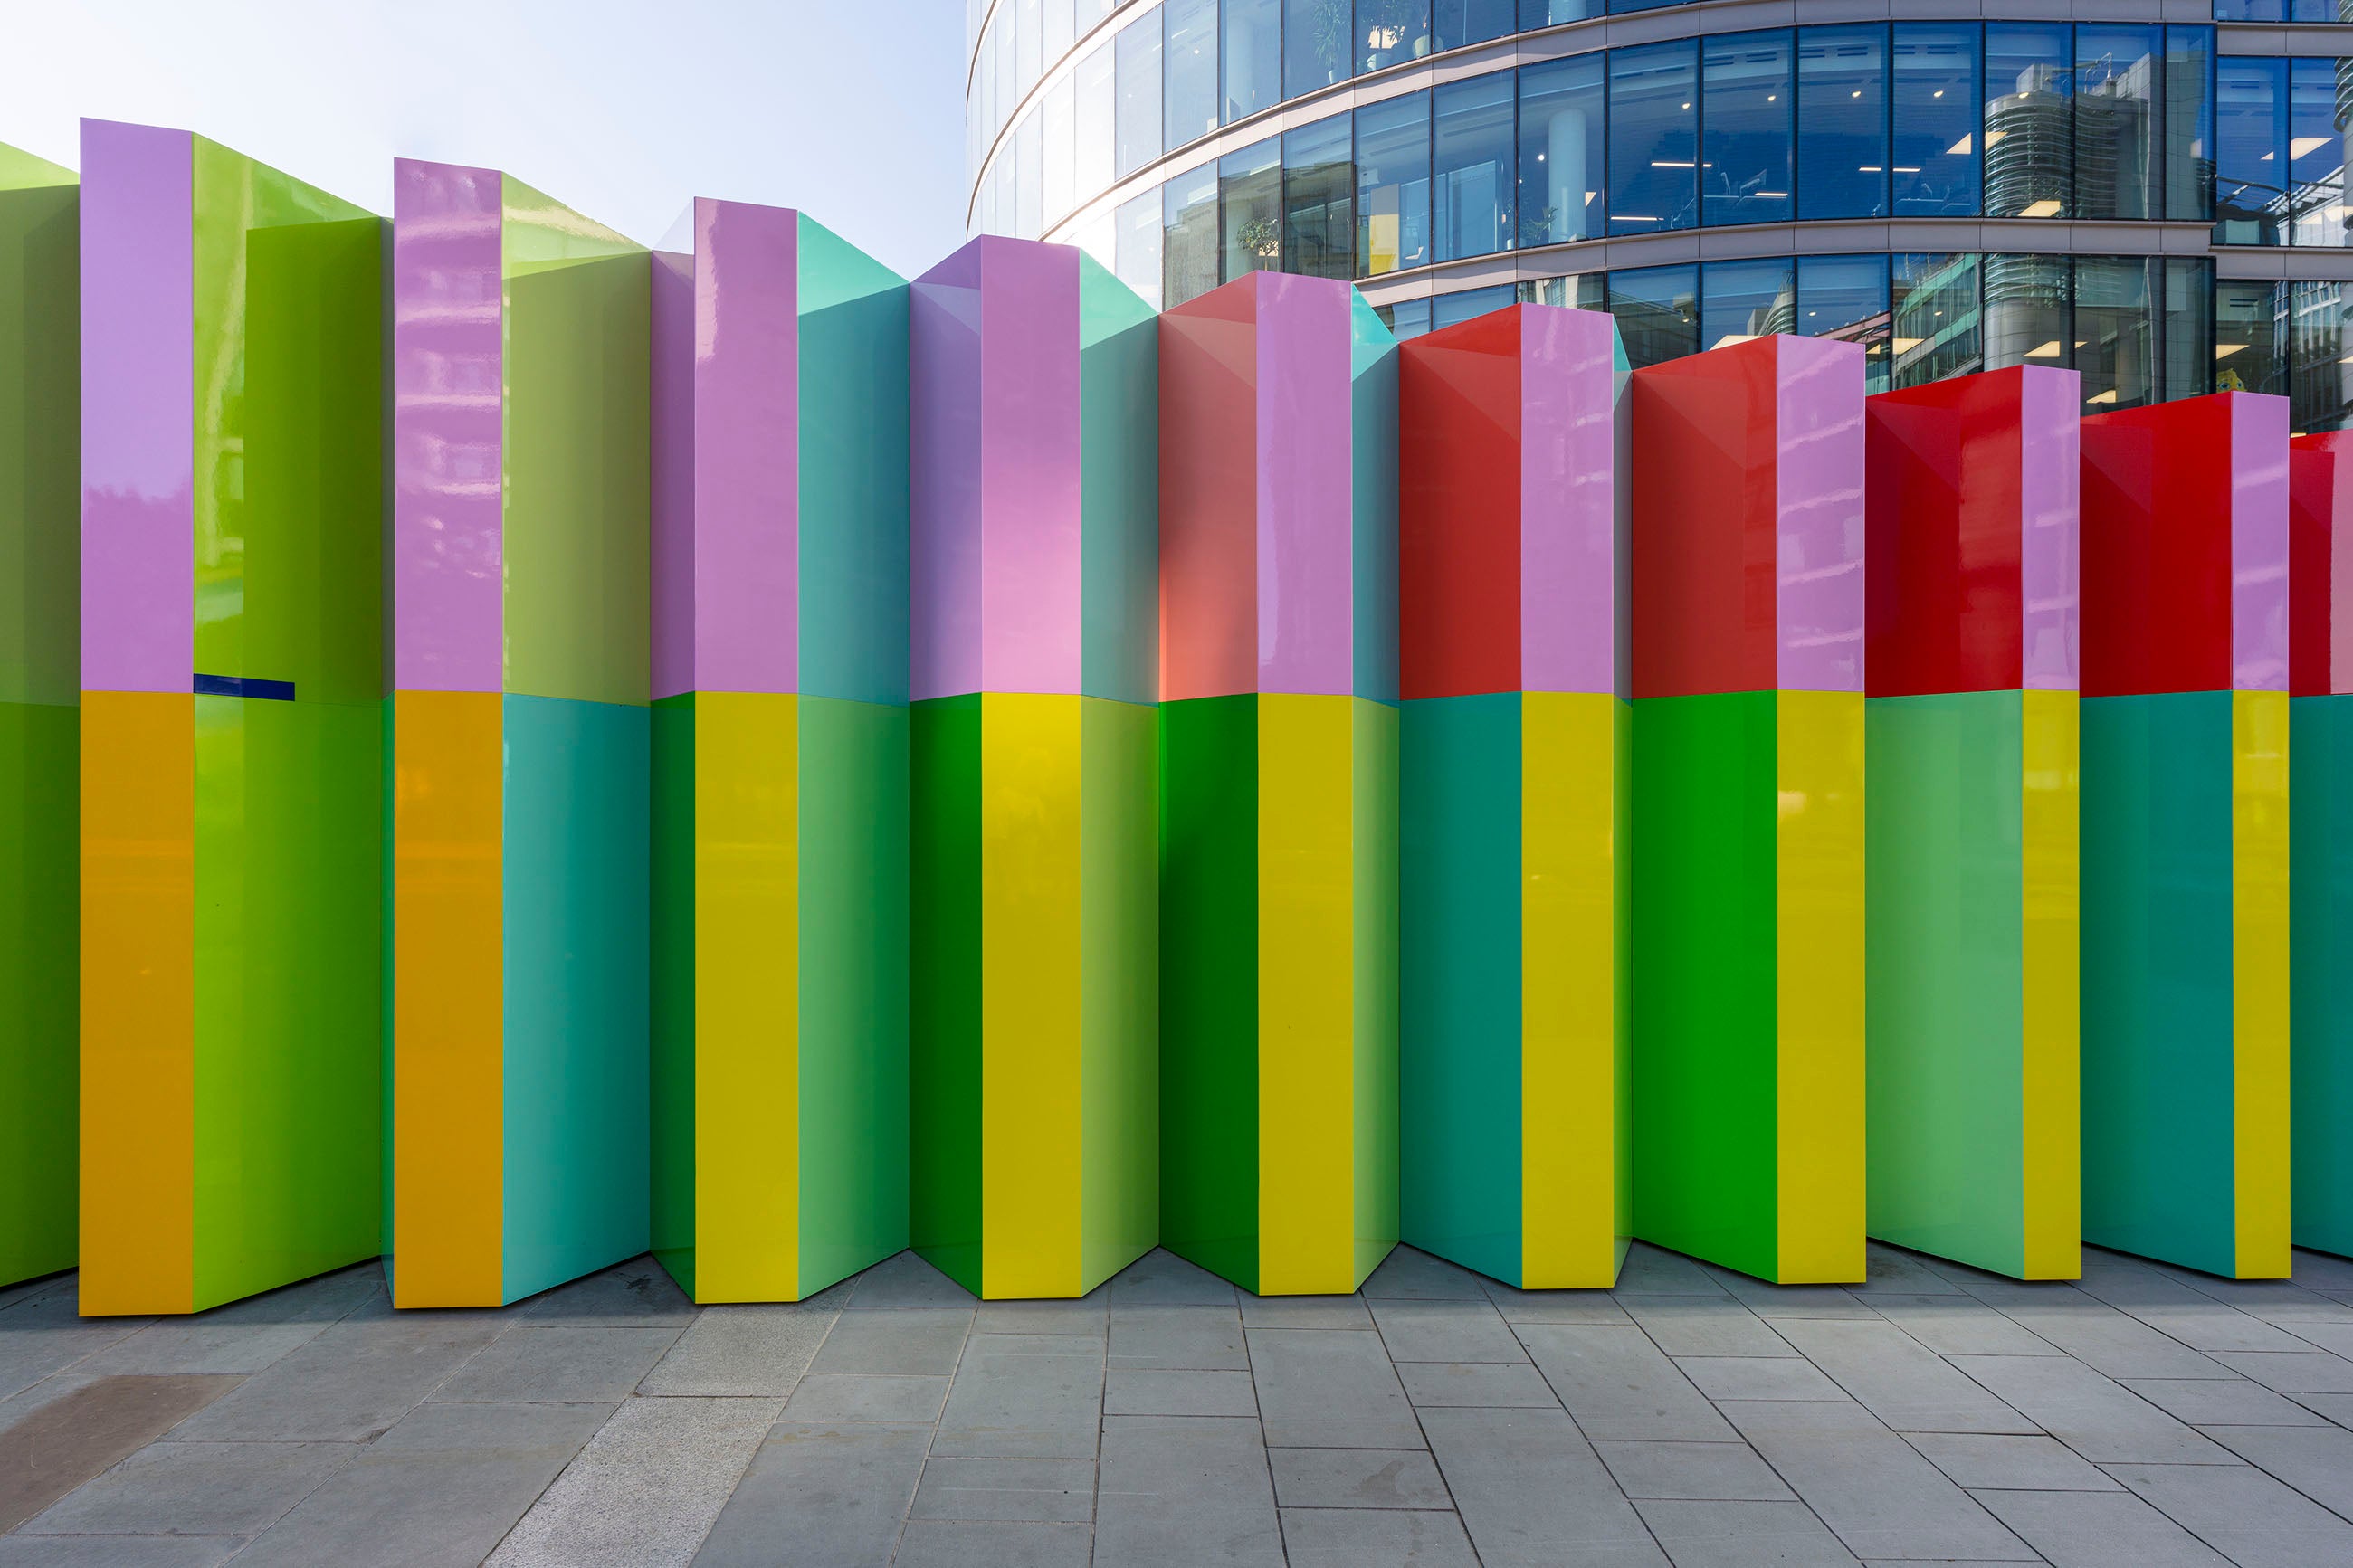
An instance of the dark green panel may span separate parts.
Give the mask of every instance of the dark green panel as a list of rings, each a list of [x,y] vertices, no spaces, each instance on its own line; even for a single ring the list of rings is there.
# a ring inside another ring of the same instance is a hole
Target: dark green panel
[[[694,948],[695,709],[692,692],[657,700],[650,708],[650,1225],[654,1254],[691,1297],[694,1291],[696,1110]]]
[[[981,698],[969,694],[913,703],[910,733],[909,956],[910,1223],[912,1244],[919,1253],[977,1296],[981,1287],[981,1076],[980,790]]]

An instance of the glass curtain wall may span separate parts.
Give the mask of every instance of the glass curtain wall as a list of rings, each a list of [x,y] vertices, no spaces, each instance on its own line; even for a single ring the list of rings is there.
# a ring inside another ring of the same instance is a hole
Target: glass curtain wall
[[[1509,72],[1498,72],[1440,86],[1432,91],[1432,180],[1436,261],[1447,261],[1508,249],[1513,244],[1514,174],[1514,82]]]
[[[2063,217],[2074,216],[2068,203],[2073,184],[2073,68],[2072,28],[2064,24],[1991,23],[1985,27],[1984,207],[1986,216]]]
[[[1794,35],[1787,30],[1720,35],[1704,40],[1701,161],[1702,221],[1708,226],[1786,222],[1793,214],[1793,116],[1796,97],[1793,67]]]
[[[1220,238],[1219,216],[1219,171],[1215,165],[1207,165],[1172,178],[1161,186],[1163,212],[1162,265],[1163,309],[1173,309],[1215,288],[1219,281]]]
[[[1889,213],[1889,28],[1883,25],[1807,27],[1797,34],[1797,121],[1805,130],[1797,143],[1799,219],[1879,218]]]
[[[1357,227],[1356,259],[1358,276],[1366,278],[1427,264],[1430,258],[1430,94],[1425,91],[1361,108],[1356,113],[1356,207]]]
[[[1793,331],[1797,314],[1795,260],[1790,257],[1704,262],[1701,270],[1699,343],[1704,350],[1728,346],[1769,334]]]
[[[1539,246],[1598,237],[1604,232],[1607,181],[1603,57],[1598,52],[1523,68],[1518,74],[1519,108],[1518,211],[1521,245]]]
[[[1355,166],[1351,158],[1352,121],[1345,113],[1284,133],[1282,153],[1283,211],[1282,219],[1283,270],[1303,275],[1346,279],[1356,277]]]
[[[1968,253],[1905,253],[1890,257],[1891,377],[1894,387],[1908,387],[1984,369],[1981,257]]]
[[[1080,58],[1073,71],[1076,101],[1075,199],[1085,200],[1104,190],[1114,181],[1117,100],[1114,85],[1114,49],[1106,42]]]
[[[1431,0],[1356,0],[1356,73],[1364,74],[1426,57],[1431,48]]]
[[[1122,204],[1113,214],[1114,269],[1119,279],[1156,310],[1163,307],[1163,216],[1161,193],[1152,191]]]
[[[1159,7],[1154,6],[1125,26],[1116,37],[1116,129],[1115,177],[1124,178],[1159,157],[1163,150],[1162,71],[1162,32]]]
[[[2157,125],[2164,52],[2162,28],[2153,25],[2084,25],[2075,29],[2074,99],[2074,193],[2070,216],[2094,220],[2161,218],[2164,215],[2164,182]]]
[[[1889,257],[1874,255],[1799,257],[1796,263],[1796,312],[1792,330],[1802,335],[1831,338],[1858,342],[1864,349],[1867,394],[1888,390],[1890,368]]]
[[[2212,29],[2195,26],[2169,26],[2166,30],[2164,117],[2165,216],[2177,221],[2210,221],[2213,218],[2212,190],[2214,121],[2213,105],[2214,55]]]
[[[1614,270],[1607,275],[1607,304],[1619,327],[1621,342],[1631,367],[1640,368],[1697,352],[1700,346],[1699,278],[1696,265],[1683,265]]]
[[[1609,54],[1609,231],[1611,235],[1652,233],[1693,226],[1698,206],[1697,146],[1698,49],[1696,40],[1678,40],[1610,50]]]
[[[1515,31],[1515,0],[1435,0],[1433,20],[1433,49],[1447,50],[1492,40]]]
[[[1892,152],[1892,204],[1895,216],[1976,216],[1980,212],[1983,79],[1980,57],[1981,29],[1975,24],[1897,25],[1893,30]]]
[[[2341,247],[2349,244],[2344,186],[2347,62],[2332,58],[2300,58],[2291,61],[2288,163],[2290,242],[2294,245]]]
[[[1220,270],[1216,282],[1230,281],[1250,271],[1274,269],[1282,263],[1282,173],[1280,138],[1271,138],[1225,156],[1219,161],[1221,252]]]
[[[1164,81],[1165,146],[1176,149],[1218,128],[1219,122],[1218,40],[1219,0],[1165,0]]]
[[[1288,100],[1347,79],[1350,74],[1352,31],[1350,0],[1283,0],[1282,50],[1283,95]]]
[[[1282,0],[1222,0],[1222,47],[1219,55],[1221,78],[1220,121],[1226,124],[1273,107],[1282,100]]]

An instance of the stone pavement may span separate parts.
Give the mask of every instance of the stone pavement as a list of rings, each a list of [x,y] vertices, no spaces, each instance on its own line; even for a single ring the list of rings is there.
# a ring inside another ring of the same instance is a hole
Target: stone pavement
[[[1256,1300],[1158,1251],[1083,1301],[979,1303],[908,1254],[800,1306],[692,1308],[647,1258],[502,1310],[392,1313],[373,1264],[185,1320],[79,1320],[71,1275],[0,1292],[0,1567],[434,1564],[974,1565],[1588,1568],[2047,1562],[2063,1568],[2353,1565],[2353,1262],[2298,1253],[2295,1283],[2238,1284],[2093,1251],[2083,1284],[2027,1286],[1875,1246],[1867,1287],[1777,1289],[1639,1247],[1618,1291],[1518,1293],[1401,1248],[1356,1297]]]

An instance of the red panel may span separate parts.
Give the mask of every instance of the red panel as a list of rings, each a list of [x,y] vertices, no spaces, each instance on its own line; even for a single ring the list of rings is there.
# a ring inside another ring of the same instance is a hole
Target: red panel
[[[1866,401],[1867,544],[1866,689],[1872,697],[2019,689],[2022,681],[2021,370],[2010,369],[1879,395]]]
[[[2335,633],[2335,535],[2340,527],[2353,528],[2353,431],[2294,436],[2290,454],[2290,689],[2296,696],[2333,694],[2344,682],[2334,679],[2331,654]]]
[[[2083,696],[2088,697],[2230,689],[2232,686],[2232,422],[2234,394],[2223,394],[2087,417],[2081,426],[2082,490]]]
[[[1778,359],[1776,341],[1768,336],[1634,372],[1630,392],[1632,691],[1639,698],[1772,689],[1778,681],[1776,387]]]
[[[1230,287],[1212,291],[1159,317],[1161,696],[1165,701],[1253,691],[1258,681],[1255,293]]]
[[[1416,338],[1399,345],[1399,645],[1401,696],[1408,700],[1521,689],[1521,310],[1515,306]]]

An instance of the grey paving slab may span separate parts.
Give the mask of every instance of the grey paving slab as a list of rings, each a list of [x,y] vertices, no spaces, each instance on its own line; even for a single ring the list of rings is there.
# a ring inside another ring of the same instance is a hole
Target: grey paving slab
[[[2301,1352],[2215,1352],[2212,1359],[2232,1372],[2284,1394],[2353,1394],[2353,1362],[2327,1352],[2315,1351]]]
[[[1636,1325],[1525,1325],[1518,1331],[1534,1361],[1580,1429],[1590,1438],[1719,1440],[1732,1437],[1732,1429],[1676,1365]]]
[[[334,1443],[165,1443],[145,1447],[18,1527],[26,1533],[256,1535],[280,1518],[322,1481],[350,1462],[359,1450],[356,1445]]]
[[[1868,1298],[1883,1318],[1894,1323],[1929,1350],[1940,1355],[2058,1355],[2059,1349],[1994,1309],[1957,1290],[1950,1295],[1874,1293]]]
[[[976,1333],[969,1338],[941,1416],[932,1452],[950,1456],[1022,1458],[1095,1458],[1106,1368],[1104,1342],[1087,1338]]]
[[[2252,1467],[2123,1465],[2111,1467],[2111,1474],[2135,1493],[2242,1568],[2314,1568],[2316,1564],[2353,1563],[2353,1524],[2269,1474]]]
[[[2298,1404],[2340,1426],[2353,1429],[2353,1394],[2301,1394],[2290,1396]],[[0,1418],[5,1418],[5,1407],[0,1407]]]
[[[1085,1524],[1092,1521],[1097,1466],[1093,1461],[1079,1459],[1015,1459],[934,1457],[926,1463],[911,1509],[910,1519],[983,1521]]]
[[[1849,1568],[1858,1561],[1811,1511],[1799,1502],[1656,1500],[1637,1503],[1641,1517],[1677,1568]]]
[[[1793,1356],[1769,1357],[1690,1357],[1678,1360],[1677,1366],[1709,1400],[1715,1401],[1733,1399],[1851,1400],[1851,1396],[1811,1363]]]
[[[340,1568],[470,1568],[480,1563],[613,1413],[612,1405],[427,1405],[409,1415],[264,1533],[237,1561],[268,1568],[311,1568],[326,1563]]]
[[[2186,1424],[2201,1427],[2211,1425],[2248,1426],[2326,1426],[2326,1418],[2293,1400],[2248,1380],[2171,1380],[2122,1379],[2122,1385]]]
[[[1890,1322],[1793,1319],[1778,1325],[1786,1339],[1847,1393],[1889,1427],[1901,1432],[2034,1433],[2041,1428]]]
[[[217,1568],[248,1543],[240,1537],[9,1536],[0,1537],[0,1568]]]
[[[1155,1248],[1115,1277],[1109,1286],[1110,1300],[1114,1309],[1124,1305],[1194,1305],[1233,1306],[1240,1297],[1232,1284],[1162,1248]]]
[[[2338,1300],[2304,1284],[2290,1279],[2230,1280],[2158,1264],[2158,1271],[2200,1292],[2265,1321],[2291,1330],[2299,1322],[2353,1323],[2353,1304]]]
[[[2353,1433],[2330,1425],[2307,1427],[2207,1426],[2203,1433],[2272,1476],[2340,1515],[2353,1518]]]
[[[832,1325],[837,1312],[799,1304],[745,1304],[707,1307],[638,1384],[638,1393],[650,1395],[786,1397],[794,1391]]]
[[[1110,1294],[1107,1283],[1078,1300],[985,1300],[977,1304],[974,1326],[976,1331],[997,1333],[1079,1334],[1100,1336],[1106,1332]]]
[[[681,1568],[691,1560],[782,1407],[780,1398],[634,1398],[624,1403],[505,1537],[489,1561],[490,1568]]]
[[[844,1568],[889,1563],[923,1470],[933,1429],[927,1425],[838,1424],[794,1422],[788,1411],[764,1440],[693,1560],[697,1568]]]
[[[2216,1362],[2141,1321],[2066,1285],[2023,1285],[2007,1281],[1985,1290],[1985,1299],[2005,1315],[2052,1345],[2108,1377],[2174,1378],[2228,1375]]]
[[[1668,1558],[1567,1414],[1554,1411],[1434,1409],[1422,1413],[1429,1443],[1461,1520],[1485,1568],[1664,1568]]]
[[[1366,1568],[1371,1564],[1406,1568],[1478,1568],[1479,1563],[1458,1517],[1451,1511],[1391,1510],[1283,1509],[1281,1514],[1289,1568]]]
[[[1249,1363],[1243,1339],[1243,1316],[1233,1306],[1121,1306],[1112,1311],[1109,1318],[1109,1358],[1112,1367],[1162,1370],[1247,1371]]]
[[[913,1376],[910,1377],[810,1373],[802,1377],[786,1402],[786,1419],[800,1422],[832,1422],[935,1423],[948,1394],[950,1380],[943,1376]]]
[[[2122,1489],[2118,1483],[2053,1437],[2042,1436],[1924,1433],[1909,1435],[1911,1445],[1963,1489],[2111,1491]]]
[[[23,1300],[0,1315],[0,1399],[6,1398],[143,1331],[153,1320],[143,1318],[83,1319],[78,1315],[78,1296],[72,1280]]]
[[[1609,1292],[1598,1290],[1520,1290],[1493,1280],[1484,1282],[1489,1297],[1508,1323],[1624,1323],[1632,1321]]]
[[[1243,1292],[1240,1298],[1240,1315],[1244,1326],[1254,1328],[1342,1329],[1372,1331],[1375,1327],[1366,1303],[1361,1296],[1310,1296],[1259,1298]]]
[[[884,1375],[953,1375],[976,1317],[972,1308],[955,1309],[908,1309],[885,1315],[876,1312],[846,1312],[837,1319],[809,1366],[810,1373]]]
[[[916,1520],[908,1522],[893,1562],[895,1568],[1087,1568],[1092,1552],[1092,1532],[1086,1524]]]
[[[2087,1267],[2077,1289],[2196,1351],[2297,1351],[2308,1348],[2306,1343],[2277,1327],[2221,1302],[2183,1282],[2138,1265]]]
[[[1961,1294],[1959,1287],[1931,1265],[1929,1260],[1919,1255],[1875,1240],[1866,1243],[1866,1280],[1845,1288],[1858,1297],[1873,1297],[1888,1292],[1903,1294]]]
[[[2353,1290],[2353,1259],[2298,1247],[2292,1253],[2292,1278],[2296,1282],[2319,1291]]]
[[[1529,1363],[1513,1364],[1440,1363],[1400,1363],[1396,1369],[1411,1404],[1421,1406],[1559,1408],[1559,1402],[1542,1374]]]
[[[341,1321],[244,1383],[186,1423],[175,1435],[181,1439],[363,1442],[372,1440],[395,1425],[498,1336],[497,1326],[479,1321],[448,1321],[427,1313],[416,1317]]]
[[[1636,1241],[1630,1247],[1614,1290],[1643,1294],[1677,1293],[1720,1295],[1727,1292],[1699,1260]]]
[[[1094,1537],[1094,1568],[1283,1568],[1282,1544],[1269,1461],[1257,1421],[1229,1418],[1107,1417],[1103,1424]]]
[[[1878,1316],[1874,1310],[1841,1285],[1783,1285],[1763,1280],[1709,1264],[1706,1272],[1757,1316],[1769,1321],[1779,1318],[1820,1318],[1842,1320],[1867,1320]]]
[[[2353,1321],[2336,1321],[2314,1318],[2296,1321],[2287,1332],[2285,1343],[2263,1346],[2224,1347],[2232,1349],[2252,1348],[2299,1351],[2320,1349],[2343,1358],[2353,1358]]]
[[[693,1319],[696,1309],[681,1289],[649,1253],[539,1294],[521,1305],[520,1320],[533,1325],[622,1326],[684,1325]]]
[[[1624,1495],[1634,1500],[1794,1500],[1794,1494],[1746,1442],[1707,1443],[1637,1441],[1617,1442],[1596,1442],[1593,1447]]]
[[[1409,1246],[1401,1245],[1394,1247],[1366,1280],[1360,1292],[1367,1300],[1376,1302],[1387,1299],[1486,1300],[1483,1278],[1473,1271]]]
[[[2126,1491],[1989,1490],[1976,1494],[1983,1505],[2055,1568],[2226,1568],[2227,1560],[2147,1502]]]
[[[1856,1556],[2030,1561],[2036,1555],[1920,1453],[1858,1405],[1778,1403],[1729,1403],[1723,1409],[1746,1440]]]
[[[1664,1352],[1672,1357],[1697,1356],[1761,1357],[1795,1356],[1792,1347],[1736,1297],[1641,1293],[1620,1290],[1614,1299]]]
[[[972,1293],[911,1248],[876,1264],[847,1282],[849,1293],[839,1304],[844,1310],[891,1310],[911,1309],[974,1307],[977,1300]]]
[[[92,1375],[196,1373],[200,1374],[252,1373],[265,1369],[324,1332],[333,1320],[315,1318],[281,1321],[258,1321],[229,1318],[218,1312],[158,1321],[72,1362],[73,1371]]]
[[[1475,1298],[1440,1300],[1371,1299],[1371,1310],[1391,1361],[1419,1362],[1526,1363],[1529,1358],[1510,1327],[1482,1291]]]
[[[1103,1387],[1103,1410],[1106,1415],[1136,1415],[1253,1416],[1259,1414],[1250,1373],[1244,1371],[1199,1371],[1140,1369],[1115,1367],[1109,1368]]]
[[[496,1337],[438,1387],[432,1396],[442,1402],[511,1403],[616,1403],[630,1394],[683,1333],[678,1325],[582,1326],[575,1324],[543,1327],[521,1324]]]
[[[8,1531],[168,1433],[237,1387],[241,1380],[232,1375],[184,1374],[77,1380],[72,1390],[0,1429],[0,1534]]]
[[[2066,1358],[1957,1357],[1952,1363],[2084,1458],[2094,1463],[2232,1463],[2228,1452],[2086,1364]]]
[[[1247,1337],[1266,1442],[1270,1447],[1413,1447],[1423,1446],[1419,1425],[1378,1336],[1335,1330],[1251,1330]]]
[[[1421,1450],[1277,1448],[1269,1452],[1277,1500],[1283,1508],[1407,1509],[1448,1509],[1453,1504],[1432,1456]]]

